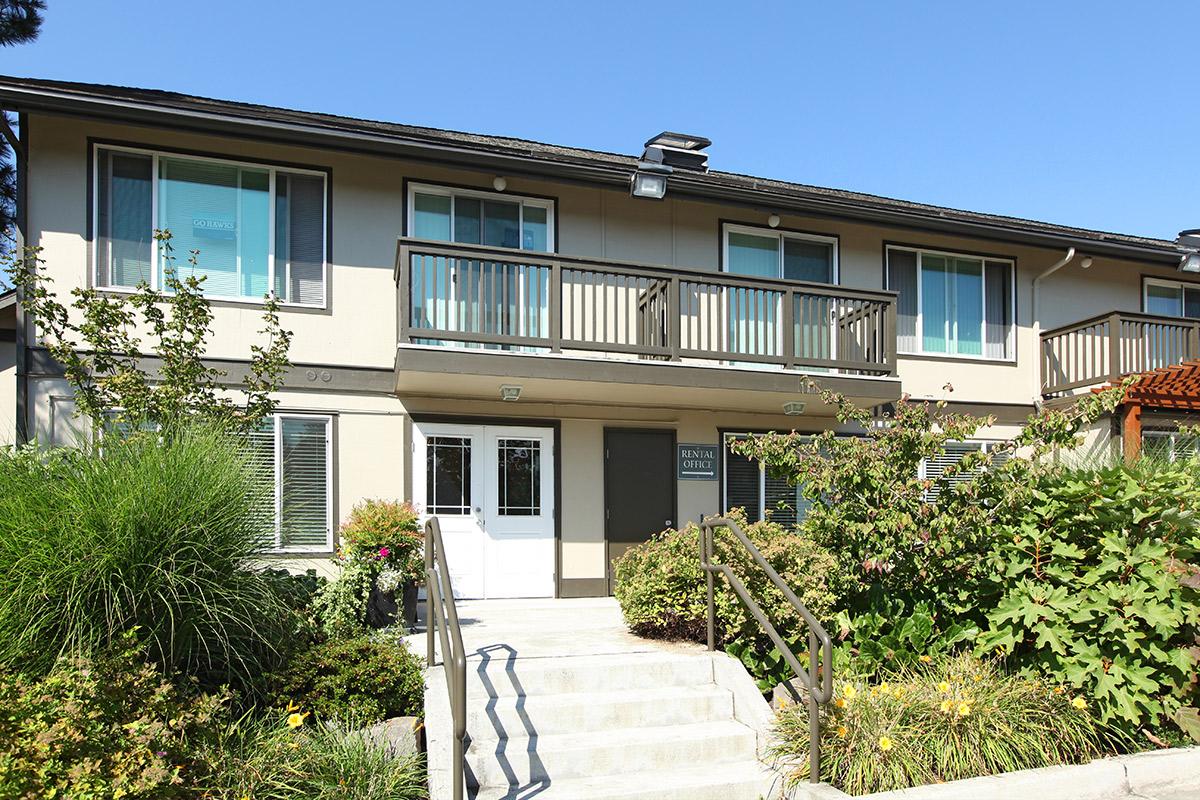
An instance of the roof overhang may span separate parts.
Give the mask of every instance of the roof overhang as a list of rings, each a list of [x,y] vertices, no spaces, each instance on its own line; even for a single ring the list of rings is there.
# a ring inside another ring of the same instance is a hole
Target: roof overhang
[[[228,135],[294,145],[336,149],[559,180],[626,187],[637,162],[583,157],[556,157],[520,146],[519,139],[504,147],[478,145],[322,124],[316,114],[312,123],[263,118],[252,113],[205,108],[104,95],[0,80],[0,104],[9,110],[76,116],[147,126],[167,126],[208,134]],[[678,171],[671,177],[671,196],[741,205],[761,209],[827,217],[1051,248],[1075,247],[1084,252],[1153,263],[1177,265],[1181,251],[1173,246],[1129,242],[1125,237],[1051,231],[1021,225],[1019,220],[997,221],[962,219],[949,209],[902,207],[891,204],[760,184],[752,179],[720,173],[690,173]]]

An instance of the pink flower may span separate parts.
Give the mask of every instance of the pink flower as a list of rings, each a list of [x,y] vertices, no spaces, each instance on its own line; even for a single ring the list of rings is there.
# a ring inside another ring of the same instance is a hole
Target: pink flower
[[[386,546],[379,549],[379,558],[386,558],[390,555],[390,550]]]

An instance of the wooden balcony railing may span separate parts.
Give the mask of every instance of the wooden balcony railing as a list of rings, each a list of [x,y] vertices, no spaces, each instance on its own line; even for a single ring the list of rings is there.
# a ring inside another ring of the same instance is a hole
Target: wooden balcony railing
[[[1113,312],[1041,333],[1041,369],[1043,394],[1052,395],[1083,387],[1118,381],[1122,376],[1180,363],[1200,356],[1200,321],[1125,312]]]
[[[399,293],[400,344],[436,344],[527,352],[578,354],[672,362],[760,364],[862,375],[894,375],[896,362],[896,308],[895,293],[849,289],[837,286],[643,265],[413,239],[399,239],[396,270]]]

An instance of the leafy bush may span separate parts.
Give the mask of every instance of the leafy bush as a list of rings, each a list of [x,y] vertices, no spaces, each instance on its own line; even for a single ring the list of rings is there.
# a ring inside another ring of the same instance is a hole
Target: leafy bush
[[[294,705],[322,720],[351,719],[366,725],[395,716],[422,716],[424,691],[422,662],[397,635],[379,634],[350,639],[332,640],[312,647],[295,658],[273,679],[273,691],[278,706]]]
[[[312,609],[325,636],[332,638],[351,638],[363,635],[367,628],[367,612],[370,595],[376,580],[377,568],[367,560],[360,559],[346,560],[341,558],[338,576],[321,587],[313,600]]]
[[[313,724],[300,712],[288,712],[285,717],[244,718],[225,728],[216,744],[202,754],[212,771],[198,796],[207,800],[239,800],[244,797],[259,800],[423,800],[426,796],[424,756],[395,757],[384,747],[348,728]]]
[[[999,539],[992,563],[998,600],[987,614],[988,627],[978,642],[981,651],[1001,650],[1026,670],[1039,670],[1094,697],[1101,720],[1129,730],[1164,724],[1196,690],[1195,636],[1200,622],[1200,585],[1195,564],[1200,548],[1200,476],[1195,463],[1143,463],[1136,467],[1069,470],[1043,476],[1032,495],[1032,501]]]
[[[1090,760],[1104,752],[1106,742],[1084,699],[1038,679],[1006,675],[996,664],[964,654],[897,672],[894,681],[871,686],[859,681],[838,683],[834,703],[825,708],[822,723],[821,757],[822,779],[853,795],[1025,769]],[[807,780],[808,722],[804,706],[786,707],[777,719],[778,742],[774,751],[789,768],[791,781]]]
[[[60,654],[92,654],[110,647],[126,630],[137,628],[149,658],[169,672],[180,671],[200,677],[208,686],[228,682],[247,687],[274,665],[295,631],[295,618],[279,595],[279,582],[255,566],[270,541],[265,535],[263,508],[270,508],[269,490],[254,475],[248,456],[233,437],[215,428],[195,426],[152,435],[105,438],[103,451],[60,452],[46,456],[34,450],[0,454],[0,666],[37,673],[48,670]]]
[[[34,678],[6,675],[0,685],[0,798],[62,797],[85,800],[119,797],[142,800],[181,797],[193,771],[190,748],[225,718],[226,695],[187,695],[164,680],[156,667],[142,661],[139,644],[127,635],[116,652],[91,659],[61,659],[45,677]]]
[[[835,674],[851,674],[868,676],[906,666],[916,665],[923,656],[938,656],[947,654],[964,643],[972,643],[980,630],[972,622],[946,621],[939,618],[941,612],[929,602],[918,602],[910,610],[901,598],[878,597],[869,610],[853,616],[843,609],[837,614],[838,636],[842,641],[835,655]]]
[[[627,625],[636,634],[652,638],[705,640],[707,615],[704,574],[699,561],[699,527],[690,523],[684,530],[666,530],[629,550],[614,562],[615,593]],[[836,601],[839,578],[833,556],[812,541],[773,522],[765,521],[742,527],[756,547],[815,616],[828,618]],[[780,632],[795,632],[801,628],[798,614],[726,529],[719,529],[714,537],[714,561],[729,564]],[[717,576],[715,596],[718,641],[727,642],[760,632],[758,626],[724,579]]]

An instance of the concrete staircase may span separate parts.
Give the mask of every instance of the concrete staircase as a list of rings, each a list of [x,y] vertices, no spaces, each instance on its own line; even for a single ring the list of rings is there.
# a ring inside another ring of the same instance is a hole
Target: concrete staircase
[[[599,655],[523,657],[500,645],[472,655],[468,663],[468,708],[467,795],[486,800],[614,798],[672,800],[753,800],[780,796],[778,776],[761,763],[771,712],[741,664],[724,654],[693,650],[636,652]],[[426,701],[431,800],[450,798],[450,714],[444,674],[440,665],[428,671]]]

